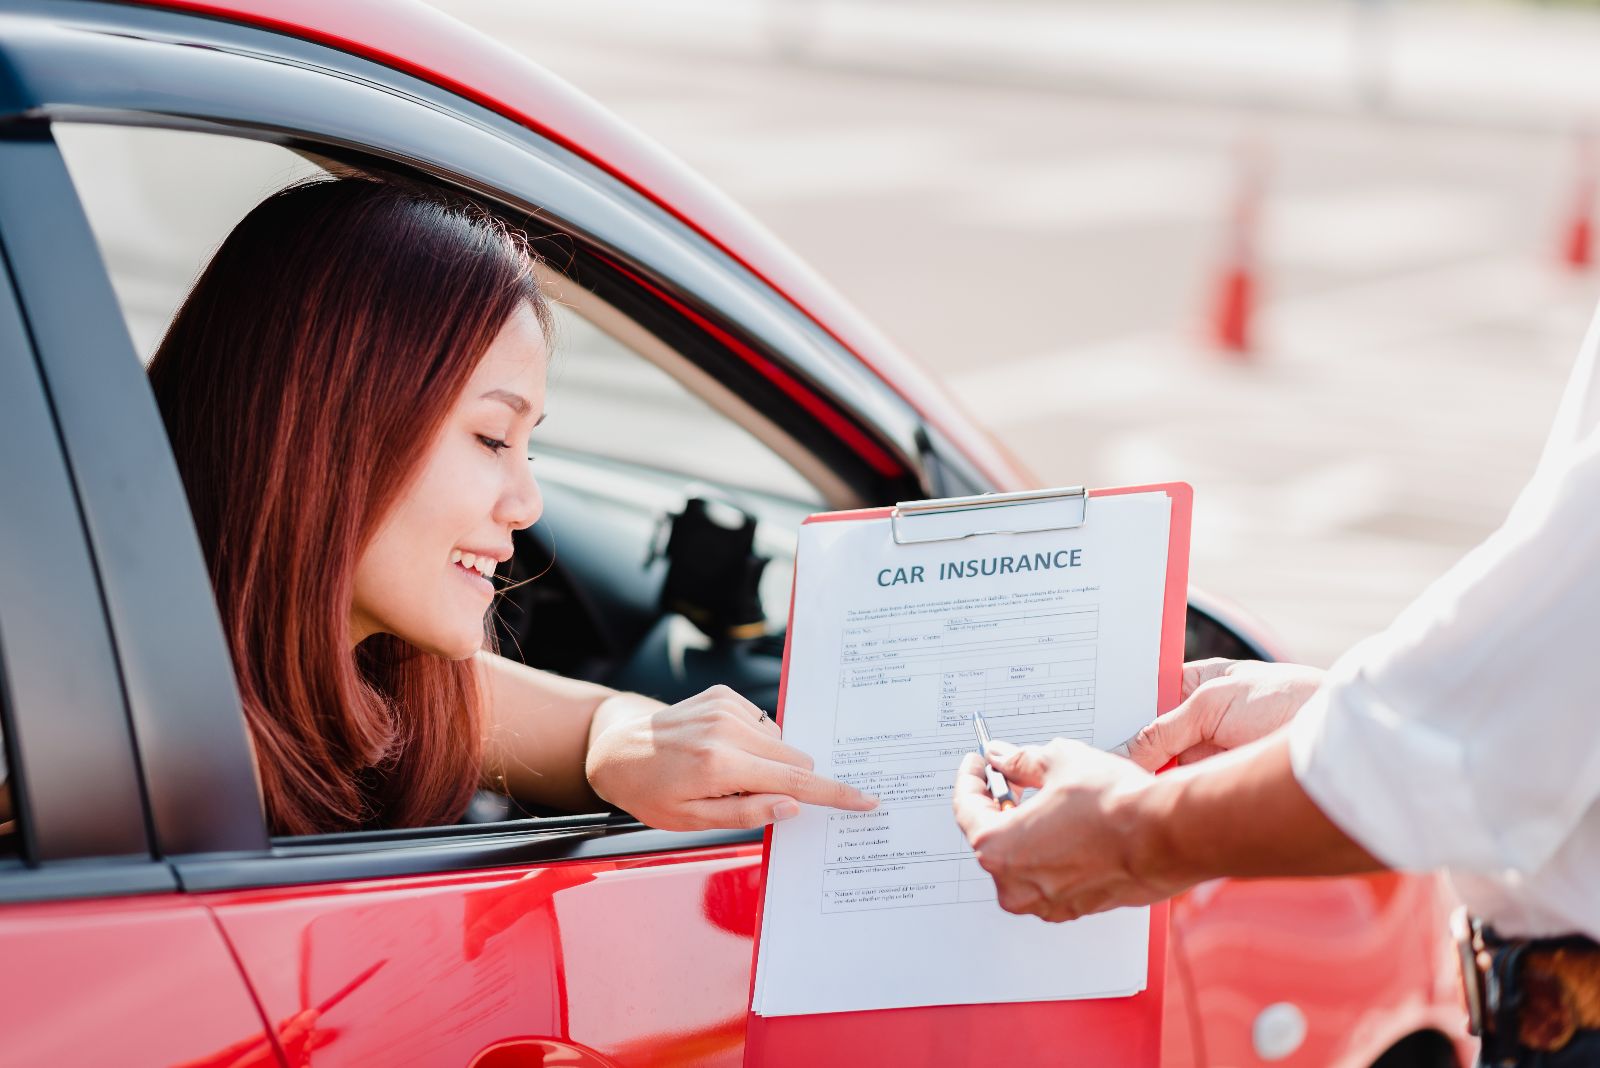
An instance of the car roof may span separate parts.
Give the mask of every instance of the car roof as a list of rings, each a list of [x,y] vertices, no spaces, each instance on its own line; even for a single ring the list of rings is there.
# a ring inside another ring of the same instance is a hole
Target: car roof
[[[786,296],[895,389],[1002,489],[1017,488],[1028,479],[1020,464],[972,420],[949,395],[748,213],[668,152],[560,78],[519,53],[420,0],[128,0],[124,1],[242,22],[340,49],[430,82],[499,113],[577,154],[654,201]]]

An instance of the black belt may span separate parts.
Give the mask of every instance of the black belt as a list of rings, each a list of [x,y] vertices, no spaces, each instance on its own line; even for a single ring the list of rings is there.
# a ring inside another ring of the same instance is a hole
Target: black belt
[[[1504,939],[1460,908],[1452,918],[1453,934],[1457,943],[1470,1032],[1483,1038],[1485,1063],[1513,1062],[1522,1051],[1556,1052],[1566,1047],[1578,1033],[1600,1030],[1600,945],[1583,935],[1535,939]]]

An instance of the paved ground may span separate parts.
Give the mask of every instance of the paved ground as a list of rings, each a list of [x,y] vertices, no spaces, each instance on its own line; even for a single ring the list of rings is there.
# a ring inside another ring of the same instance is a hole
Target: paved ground
[[[1534,24],[1491,12],[1463,31],[1431,8],[1433,35],[1465,57],[1493,58],[1474,93],[1544,67],[1544,76],[1478,112],[1452,69],[1391,45],[1391,70],[1408,72],[1385,114],[1361,107],[1360,85],[1295,96],[1297,68],[1326,88],[1338,80],[1312,53],[1316,26],[1351,9],[1308,3],[1301,24],[1254,18],[1266,8],[1189,6],[1167,36],[1112,22],[1116,10],[1146,18],[1156,7],[1069,8],[1096,28],[1073,71],[1025,69],[1020,58],[1044,30],[997,13],[957,64],[949,58],[959,4],[861,3],[879,38],[805,14],[846,10],[835,4],[583,3],[441,0],[440,6],[526,51],[662,141],[742,202],[939,375],[1049,482],[1107,483],[1182,477],[1197,487],[1195,582],[1254,610],[1303,658],[1322,663],[1377,627],[1500,520],[1529,469],[1600,285],[1558,269],[1554,253],[1574,184],[1574,154],[1566,47],[1598,24],[1566,11]],[[1219,360],[1201,340],[1241,143],[1253,144],[1267,161],[1259,354],[1246,366]],[[1195,59],[1230,20],[1259,35],[1253,63]],[[1511,26],[1541,47],[1506,67],[1493,42]],[[1090,59],[1123,40],[1116,76],[1083,76]],[[1187,92],[1171,60],[1185,31],[1191,39]]]

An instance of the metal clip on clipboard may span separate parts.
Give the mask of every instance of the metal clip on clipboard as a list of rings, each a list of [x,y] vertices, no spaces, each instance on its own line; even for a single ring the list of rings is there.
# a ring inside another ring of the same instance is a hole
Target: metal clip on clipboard
[[[891,513],[894,543],[904,545],[953,540],[982,535],[1031,533],[1077,527],[1085,523],[1088,494],[1083,485],[1053,489],[989,494],[934,500],[898,503]]]

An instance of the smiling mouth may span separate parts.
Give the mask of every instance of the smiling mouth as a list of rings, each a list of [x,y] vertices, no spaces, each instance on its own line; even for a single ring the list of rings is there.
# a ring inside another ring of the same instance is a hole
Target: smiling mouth
[[[451,552],[451,562],[465,570],[487,579],[491,578],[496,567],[496,560],[491,556],[464,552],[458,549]]]
[[[451,554],[451,568],[473,585],[478,592],[492,598],[495,592],[492,577],[497,562],[492,556],[466,553],[461,550],[453,550]]]
[[[495,588],[490,578],[485,576],[476,569],[465,567],[460,561],[451,565],[452,569],[470,583],[480,592],[493,596]]]

